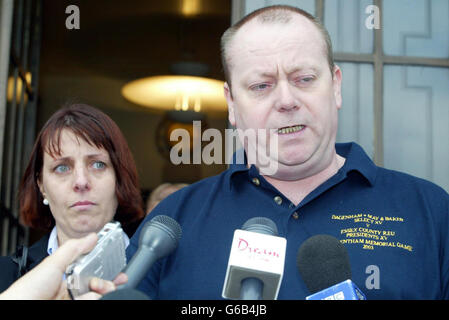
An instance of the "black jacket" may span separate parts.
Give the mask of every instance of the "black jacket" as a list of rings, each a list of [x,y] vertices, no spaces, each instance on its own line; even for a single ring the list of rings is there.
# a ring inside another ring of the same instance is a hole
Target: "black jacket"
[[[49,236],[51,234],[47,234],[29,248],[20,247],[13,255],[0,257],[0,292],[2,292],[8,288],[15,281],[38,264],[48,255],[47,251]],[[22,263],[22,267],[18,266]]]

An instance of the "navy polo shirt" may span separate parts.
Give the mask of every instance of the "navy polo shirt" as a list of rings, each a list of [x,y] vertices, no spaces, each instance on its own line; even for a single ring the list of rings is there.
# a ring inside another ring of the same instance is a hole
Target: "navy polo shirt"
[[[276,223],[280,236],[287,238],[287,249],[283,278],[277,299],[304,299],[309,293],[296,267],[297,252],[302,243],[311,236],[319,234],[329,234],[340,240],[348,250],[353,280],[369,299],[449,299],[449,195],[443,189],[432,183],[406,174],[378,167],[373,163],[360,146],[354,143],[336,144],[337,153],[347,159],[344,166],[333,176],[313,191],[296,206],[261,176],[256,168],[235,164],[219,175],[205,179],[182,189],[163,200],[143,222],[162,214],[170,216],[180,223],[183,233],[178,248],[171,255],[156,262],[137,288],[154,299],[222,299],[221,295],[234,231],[252,217],[268,217]],[[137,250],[142,223],[133,237],[127,250],[128,261]]]

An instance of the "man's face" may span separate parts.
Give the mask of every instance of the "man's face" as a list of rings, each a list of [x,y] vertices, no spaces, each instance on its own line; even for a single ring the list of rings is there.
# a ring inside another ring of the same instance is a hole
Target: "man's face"
[[[240,129],[275,129],[278,140],[278,160],[279,170],[273,177],[283,180],[296,180],[315,174],[327,167],[335,154],[335,140],[337,128],[337,112],[341,105],[341,70],[335,66],[333,78],[329,69],[323,37],[316,27],[304,17],[295,14],[289,23],[261,23],[254,19],[245,25],[236,33],[229,46],[228,55],[230,64],[231,88],[225,83],[225,94],[228,102],[230,123]]]

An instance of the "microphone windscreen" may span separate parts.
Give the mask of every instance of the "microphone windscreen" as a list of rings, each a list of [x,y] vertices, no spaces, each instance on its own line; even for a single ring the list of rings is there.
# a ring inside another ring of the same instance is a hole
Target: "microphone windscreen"
[[[243,224],[242,229],[243,230],[253,232],[270,235],[274,236],[278,236],[278,230],[276,225],[271,219],[263,217],[255,217],[248,220]]]
[[[182,230],[178,222],[170,217],[169,217],[165,215],[158,215],[151,219],[147,224],[147,228],[152,229],[159,229],[163,231],[177,244],[180,239],[182,235]]]
[[[334,237],[329,235],[316,235],[306,240],[301,246],[298,251],[297,258],[297,266],[303,280],[310,292],[314,293],[330,287],[345,280],[351,279],[351,271],[348,252],[342,243]]]
[[[150,298],[146,295],[140,291],[134,289],[128,288],[124,289],[121,289],[110,292],[103,296],[100,300],[150,300]]]

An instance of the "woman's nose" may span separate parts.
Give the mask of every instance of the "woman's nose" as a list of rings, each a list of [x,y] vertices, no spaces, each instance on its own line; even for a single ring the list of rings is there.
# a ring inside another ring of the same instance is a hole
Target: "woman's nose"
[[[87,169],[83,168],[77,168],[74,173],[75,174],[74,181],[74,190],[79,192],[84,191],[86,191],[90,189],[90,183],[88,174]]]

